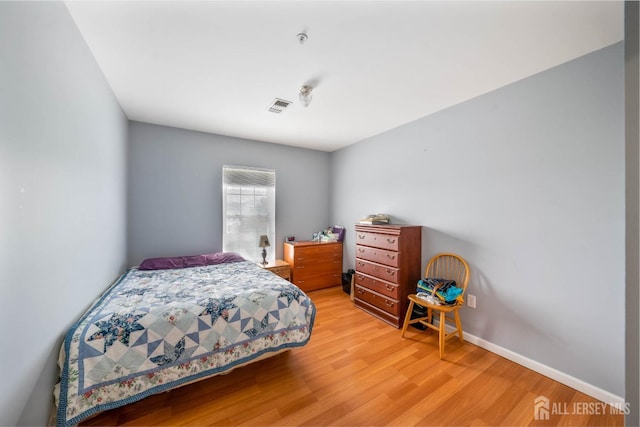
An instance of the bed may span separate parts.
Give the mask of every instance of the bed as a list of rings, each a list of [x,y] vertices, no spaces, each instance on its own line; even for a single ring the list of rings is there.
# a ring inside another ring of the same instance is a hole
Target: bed
[[[315,306],[305,293],[286,280],[234,254],[228,253],[148,260],[124,273],[67,332],[60,353],[60,381],[55,388],[55,423],[60,426],[74,425],[98,412],[122,406],[153,394],[160,393],[203,378],[228,372],[236,367],[270,356],[291,348],[303,346],[309,341],[315,317]]]

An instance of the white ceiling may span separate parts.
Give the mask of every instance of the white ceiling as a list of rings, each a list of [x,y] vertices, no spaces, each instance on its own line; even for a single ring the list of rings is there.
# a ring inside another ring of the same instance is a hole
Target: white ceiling
[[[533,1],[143,1],[67,1],[68,8],[129,119],[249,139],[329,151],[340,148],[446,108],[619,41],[623,39],[623,1]],[[298,88],[309,82],[315,87],[312,104],[305,109],[298,100]],[[295,102],[283,114],[266,111],[275,97]],[[308,35],[307,43],[300,45],[296,35],[304,30]]]

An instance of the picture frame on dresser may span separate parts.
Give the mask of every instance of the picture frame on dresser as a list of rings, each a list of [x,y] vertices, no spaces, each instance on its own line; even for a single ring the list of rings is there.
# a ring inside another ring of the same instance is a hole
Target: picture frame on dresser
[[[418,281],[421,277],[422,226],[389,224],[383,225],[370,225],[356,224],[355,228],[356,238],[356,269],[354,287],[354,305],[377,318],[397,328],[402,327],[408,304],[408,295],[415,292]]]

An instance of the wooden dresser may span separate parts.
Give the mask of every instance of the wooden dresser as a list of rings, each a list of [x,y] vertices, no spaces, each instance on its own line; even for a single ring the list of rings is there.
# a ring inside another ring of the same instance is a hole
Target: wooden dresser
[[[355,226],[356,236],[355,305],[374,316],[398,328],[401,328],[408,305],[407,295],[415,293],[418,280],[421,278],[421,267],[422,227],[405,225],[359,225]]]
[[[291,281],[304,291],[307,291],[341,285],[342,263],[343,247],[341,242],[331,242],[300,241],[296,242],[284,242],[284,259],[291,267]]]

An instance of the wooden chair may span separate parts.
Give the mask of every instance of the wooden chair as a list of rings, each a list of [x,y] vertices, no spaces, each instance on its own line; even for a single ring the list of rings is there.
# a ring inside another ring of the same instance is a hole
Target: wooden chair
[[[420,323],[428,328],[438,331],[439,335],[439,355],[441,360],[443,358],[446,339],[458,335],[461,342],[464,342],[463,333],[460,317],[458,311],[463,304],[462,301],[455,305],[442,305],[432,304],[412,293],[408,298],[410,302],[405,318],[401,336],[404,337],[407,327],[411,324]],[[470,269],[466,261],[458,255],[451,253],[441,253],[432,258],[427,265],[425,273],[425,278],[434,278],[451,280],[455,280],[457,286],[463,290],[462,297],[465,294],[470,275]],[[427,308],[427,316],[410,320],[415,303],[421,306]],[[446,320],[455,322],[456,331],[446,333]],[[435,326],[432,322],[433,309],[440,313],[439,320],[439,325]],[[449,313],[453,313],[453,318],[445,316]]]

